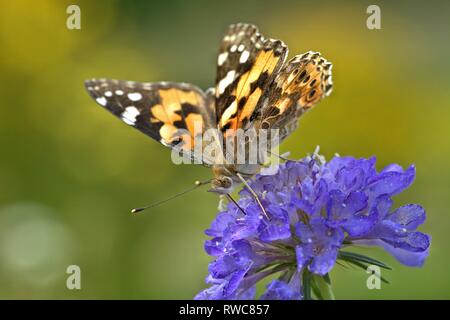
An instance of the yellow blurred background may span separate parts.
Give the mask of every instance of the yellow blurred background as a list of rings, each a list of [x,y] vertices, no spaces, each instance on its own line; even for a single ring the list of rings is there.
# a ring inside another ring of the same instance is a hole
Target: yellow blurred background
[[[161,199],[192,186],[192,181],[211,177],[208,169],[193,165],[177,166],[170,162],[170,151],[119,121],[93,102],[83,87],[84,78],[103,77],[142,81],[182,81],[194,83],[205,89],[213,85],[217,52],[221,37],[231,22],[250,22],[256,24],[265,36],[282,39],[289,46],[290,56],[310,50],[320,51],[333,65],[334,93],[301,120],[300,128],[280,146],[282,151],[291,151],[291,157],[302,157],[319,145],[323,154],[329,158],[335,153],[360,157],[377,156],[379,168],[393,161],[405,166],[415,162],[418,175],[412,187],[396,198],[397,205],[419,203],[427,209],[428,220],[421,230],[433,235],[430,257],[422,269],[405,268],[379,249],[362,249],[364,253],[386,261],[395,269],[382,275],[392,282],[378,290],[367,290],[365,272],[337,267],[331,272],[336,298],[398,299],[403,298],[450,298],[449,252],[450,234],[450,128],[450,40],[450,5],[441,1],[262,1],[112,1],[21,1],[3,1],[0,5],[0,146],[0,299],[142,298],[147,299],[190,299],[203,287],[209,258],[203,250],[204,232],[217,212],[217,196],[198,190],[138,216],[129,214],[130,208]],[[66,285],[66,267],[77,264],[81,269],[81,290],[67,290]],[[368,30],[366,9],[372,3],[381,7],[382,30]],[[68,30],[66,9],[72,3],[81,7],[81,30]]]

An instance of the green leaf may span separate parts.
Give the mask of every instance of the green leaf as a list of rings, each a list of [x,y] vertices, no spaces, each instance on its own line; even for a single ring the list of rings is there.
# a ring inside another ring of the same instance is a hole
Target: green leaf
[[[317,298],[315,299],[321,300],[325,300],[325,299],[322,294],[319,288],[315,282],[313,281],[311,282],[312,292],[313,292],[315,297]]]
[[[364,270],[367,271],[367,267],[369,266],[365,264],[358,261],[346,260],[347,262],[352,264],[358,267],[359,267]],[[390,284],[390,282],[386,279],[384,277],[380,276],[380,280],[383,282],[387,284]]]
[[[392,270],[392,268],[384,263],[374,259],[361,254],[344,251],[339,251],[338,258],[339,259],[347,261],[358,261],[364,263],[375,265],[385,269]]]
[[[322,277],[324,278],[324,279],[327,283],[327,284],[331,285],[331,280],[329,274],[328,273]]]
[[[335,300],[335,298],[334,294],[332,290],[330,278],[329,278],[328,274],[324,276],[313,275],[312,287],[314,292],[318,299],[323,300]]]

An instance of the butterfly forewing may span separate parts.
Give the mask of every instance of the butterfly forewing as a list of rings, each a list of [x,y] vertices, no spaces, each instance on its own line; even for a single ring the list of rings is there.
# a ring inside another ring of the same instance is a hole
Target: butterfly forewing
[[[250,24],[236,24],[231,26],[223,39],[218,57],[218,62],[216,88],[216,111],[218,127],[225,133],[229,129],[247,128],[251,121],[255,119],[264,99],[269,93],[269,86],[283,64],[287,54],[287,48],[281,40],[265,39],[258,31],[256,27]]]
[[[107,79],[92,79],[85,82],[87,90],[96,102],[111,112],[127,124],[136,128],[147,135],[167,146],[182,148],[184,152],[191,152],[194,148],[194,134],[201,134],[204,130],[215,126],[215,118],[212,107],[213,100],[196,87],[188,84],[164,82],[156,83],[144,83]]]

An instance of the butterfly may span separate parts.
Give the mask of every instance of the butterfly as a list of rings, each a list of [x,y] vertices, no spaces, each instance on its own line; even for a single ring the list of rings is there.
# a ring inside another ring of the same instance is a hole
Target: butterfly
[[[168,147],[175,148],[185,156],[198,160],[195,150],[201,142],[197,142],[195,128],[200,128],[200,132],[214,128],[216,133],[209,143],[219,146],[214,156],[201,158],[198,162],[212,168],[213,174],[210,191],[228,196],[236,185],[246,181],[261,170],[263,163],[239,163],[225,156],[224,141],[235,136],[238,131],[248,132],[254,130],[257,136],[261,130],[278,130],[278,142],[282,141],[296,129],[299,117],[332,92],[332,64],[323,58],[320,53],[311,51],[294,57],[286,62],[288,48],[282,41],[263,37],[255,25],[240,23],[230,26],[221,43],[217,61],[216,87],[203,91],[190,83],[160,82],[146,83],[108,79],[94,79],[85,81],[86,88],[94,100],[126,123]]]

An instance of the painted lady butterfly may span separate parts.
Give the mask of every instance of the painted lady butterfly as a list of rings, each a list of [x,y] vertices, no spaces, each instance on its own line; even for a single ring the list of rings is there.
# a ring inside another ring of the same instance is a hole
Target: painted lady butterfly
[[[217,77],[216,86],[205,92],[191,84],[167,82],[145,83],[104,79],[92,79],[85,82],[86,87],[92,97],[100,104],[126,123],[165,145],[173,148],[178,147],[184,154],[196,159],[194,151],[196,144],[194,129],[196,125],[205,130],[213,128],[217,130],[218,136],[214,143],[232,136],[240,129],[246,131],[253,129],[278,129],[280,142],[295,130],[299,117],[332,91],[331,66],[318,52],[308,52],[294,57],[285,63],[288,50],[283,41],[264,38],[254,25],[240,23],[231,25],[221,44],[217,62]],[[211,191],[221,194],[229,194],[235,185],[249,178],[260,171],[261,164],[239,163],[233,161],[223,162],[217,156],[213,158],[203,157],[200,162],[213,168],[214,177],[211,181]]]

